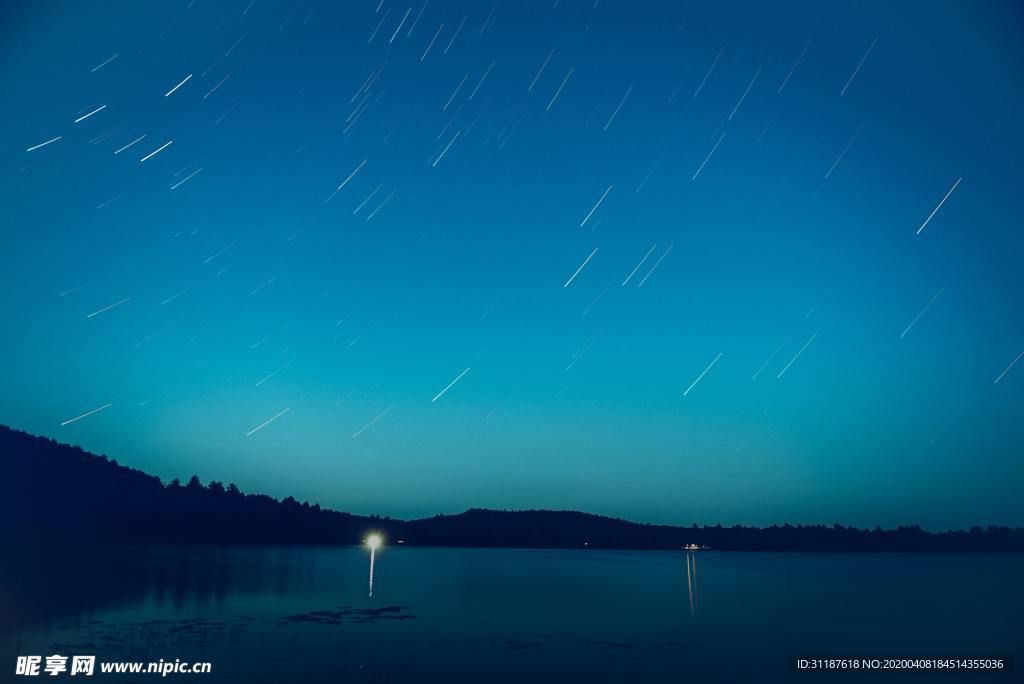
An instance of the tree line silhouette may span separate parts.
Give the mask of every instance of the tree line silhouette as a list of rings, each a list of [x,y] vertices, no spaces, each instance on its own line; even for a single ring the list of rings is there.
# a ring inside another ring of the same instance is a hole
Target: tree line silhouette
[[[165,484],[159,478],[63,443],[0,426],[0,450],[5,477],[0,478],[0,538],[21,545],[97,544],[110,545],[168,544],[357,544],[371,531],[381,532],[389,541],[424,546],[658,549],[676,549],[691,543],[722,550],[759,551],[893,552],[1024,552],[1024,527],[991,526],[931,533],[916,525],[867,530],[839,525],[773,525],[769,527],[677,526],[644,524],[574,511],[471,509],[463,513],[408,521],[338,512],[289,497],[279,500],[266,495],[242,493],[236,485],[212,481],[205,485],[194,475],[183,485],[177,478]]]

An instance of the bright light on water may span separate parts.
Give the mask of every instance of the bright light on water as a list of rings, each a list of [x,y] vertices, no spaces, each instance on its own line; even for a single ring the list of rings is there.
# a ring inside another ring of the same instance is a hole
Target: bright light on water
[[[375,557],[375,552],[382,543],[382,538],[380,534],[375,533],[368,535],[365,542],[371,553],[370,558],[369,587],[369,597],[373,597],[373,584]]]

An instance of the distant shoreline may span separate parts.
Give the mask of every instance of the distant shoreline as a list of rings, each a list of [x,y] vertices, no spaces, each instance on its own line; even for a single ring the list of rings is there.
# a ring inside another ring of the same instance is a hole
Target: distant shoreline
[[[593,547],[511,546],[478,545],[474,546],[431,544],[397,544],[385,542],[383,546],[389,550],[408,548],[413,549],[438,550],[551,551],[582,552],[674,553],[678,552],[706,554],[813,554],[843,556],[905,556],[916,557],[923,556],[950,557],[1008,555],[1024,555],[1024,549],[1001,551],[858,551],[807,549],[780,550],[726,549],[706,549],[694,552],[681,548]],[[304,548],[315,549],[336,548],[365,549],[365,543],[223,543],[213,542],[191,543],[155,543],[137,542],[120,547],[127,549],[190,549],[213,548],[252,549],[297,549]]]
[[[390,540],[403,540],[408,547],[682,551],[687,544],[709,547],[698,551],[854,553],[1024,553],[1024,527],[991,526],[940,532],[927,532],[916,525],[866,530],[839,525],[683,526],[645,524],[575,511],[470,509],[462,513],[413,520],[351,515],[293,499],[243,493],[234,485],[213,481],[203,485],[195,475],[184,485],[176,479],[166,484],[156,477],[118,464],[116,460],[0,425],[0,469],[0,516],[17,524],[0,527],[0,540],[22,545],[69,544],[107,547],[174,546],[343,546],[359,544],[372,531]]]

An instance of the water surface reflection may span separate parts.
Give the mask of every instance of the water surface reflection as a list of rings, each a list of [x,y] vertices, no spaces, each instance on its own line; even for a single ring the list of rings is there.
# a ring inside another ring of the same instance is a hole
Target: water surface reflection
[[[679,552],[650,552],[389,548],[386,563],[375,563],[371,597],[367,590],[367,548],[157,548],[128,550],[112,555],[53,555],[47,560],[24,557],[0,564],[0,650],[10,663],[19,654],[94,654],[106,660],[209,660],[215,669],[204,681],[295,681],[418,682],[611,681],[678,681],[682,671],[699,681],[784,680],[786,655],[811,651],[1019,653],[1024,599],[1016,583],[1024,568],[1021,556],[943,556],[684,553],[686,577],[678,569]],[[961,586],[963,575],[977,580]]]

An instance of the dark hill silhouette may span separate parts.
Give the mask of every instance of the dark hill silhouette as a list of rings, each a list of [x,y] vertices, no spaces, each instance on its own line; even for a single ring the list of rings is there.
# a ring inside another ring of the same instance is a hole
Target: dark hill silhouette
[[[64,543],[119,545],[158,544],[357,544],[372,530],[409,545],[563,548],[676,549],[687,544],[699,544],[722,550],[776,551],[965,552],[1024,552],[1024,528],[993,527],[933,533],[914,526],[886,529],[863,530],[836,525],[747,527],[649,525],[572,511],[503,511],[472,509],[461,514],[406,521],[376,516],[358,516],[326,509],[288,497],[282,500],[259,494],[243,494],[237,487],[213,481],[204,486],[195,475],[184,485],[175,480],[165,485],[156,477],[74,447],[0,426],[0,540],[14,544],[52,546]]]
[[[82,449],[0,426],[0,468],[7,475],[0,480],[0,512],[4,523],[14,523],[8,533],[25,541],[70,538],[86,542],[137,543],[141,542],[210,543],[356,543],[378,520],[324,509],[288,498],[279,501],[261,494],[243,494],[234,486],[213,481],[204,487],[195,475],[184,485],[175,480],[165,485],[159,478],[118,464],[116,460],[88,453]]]

